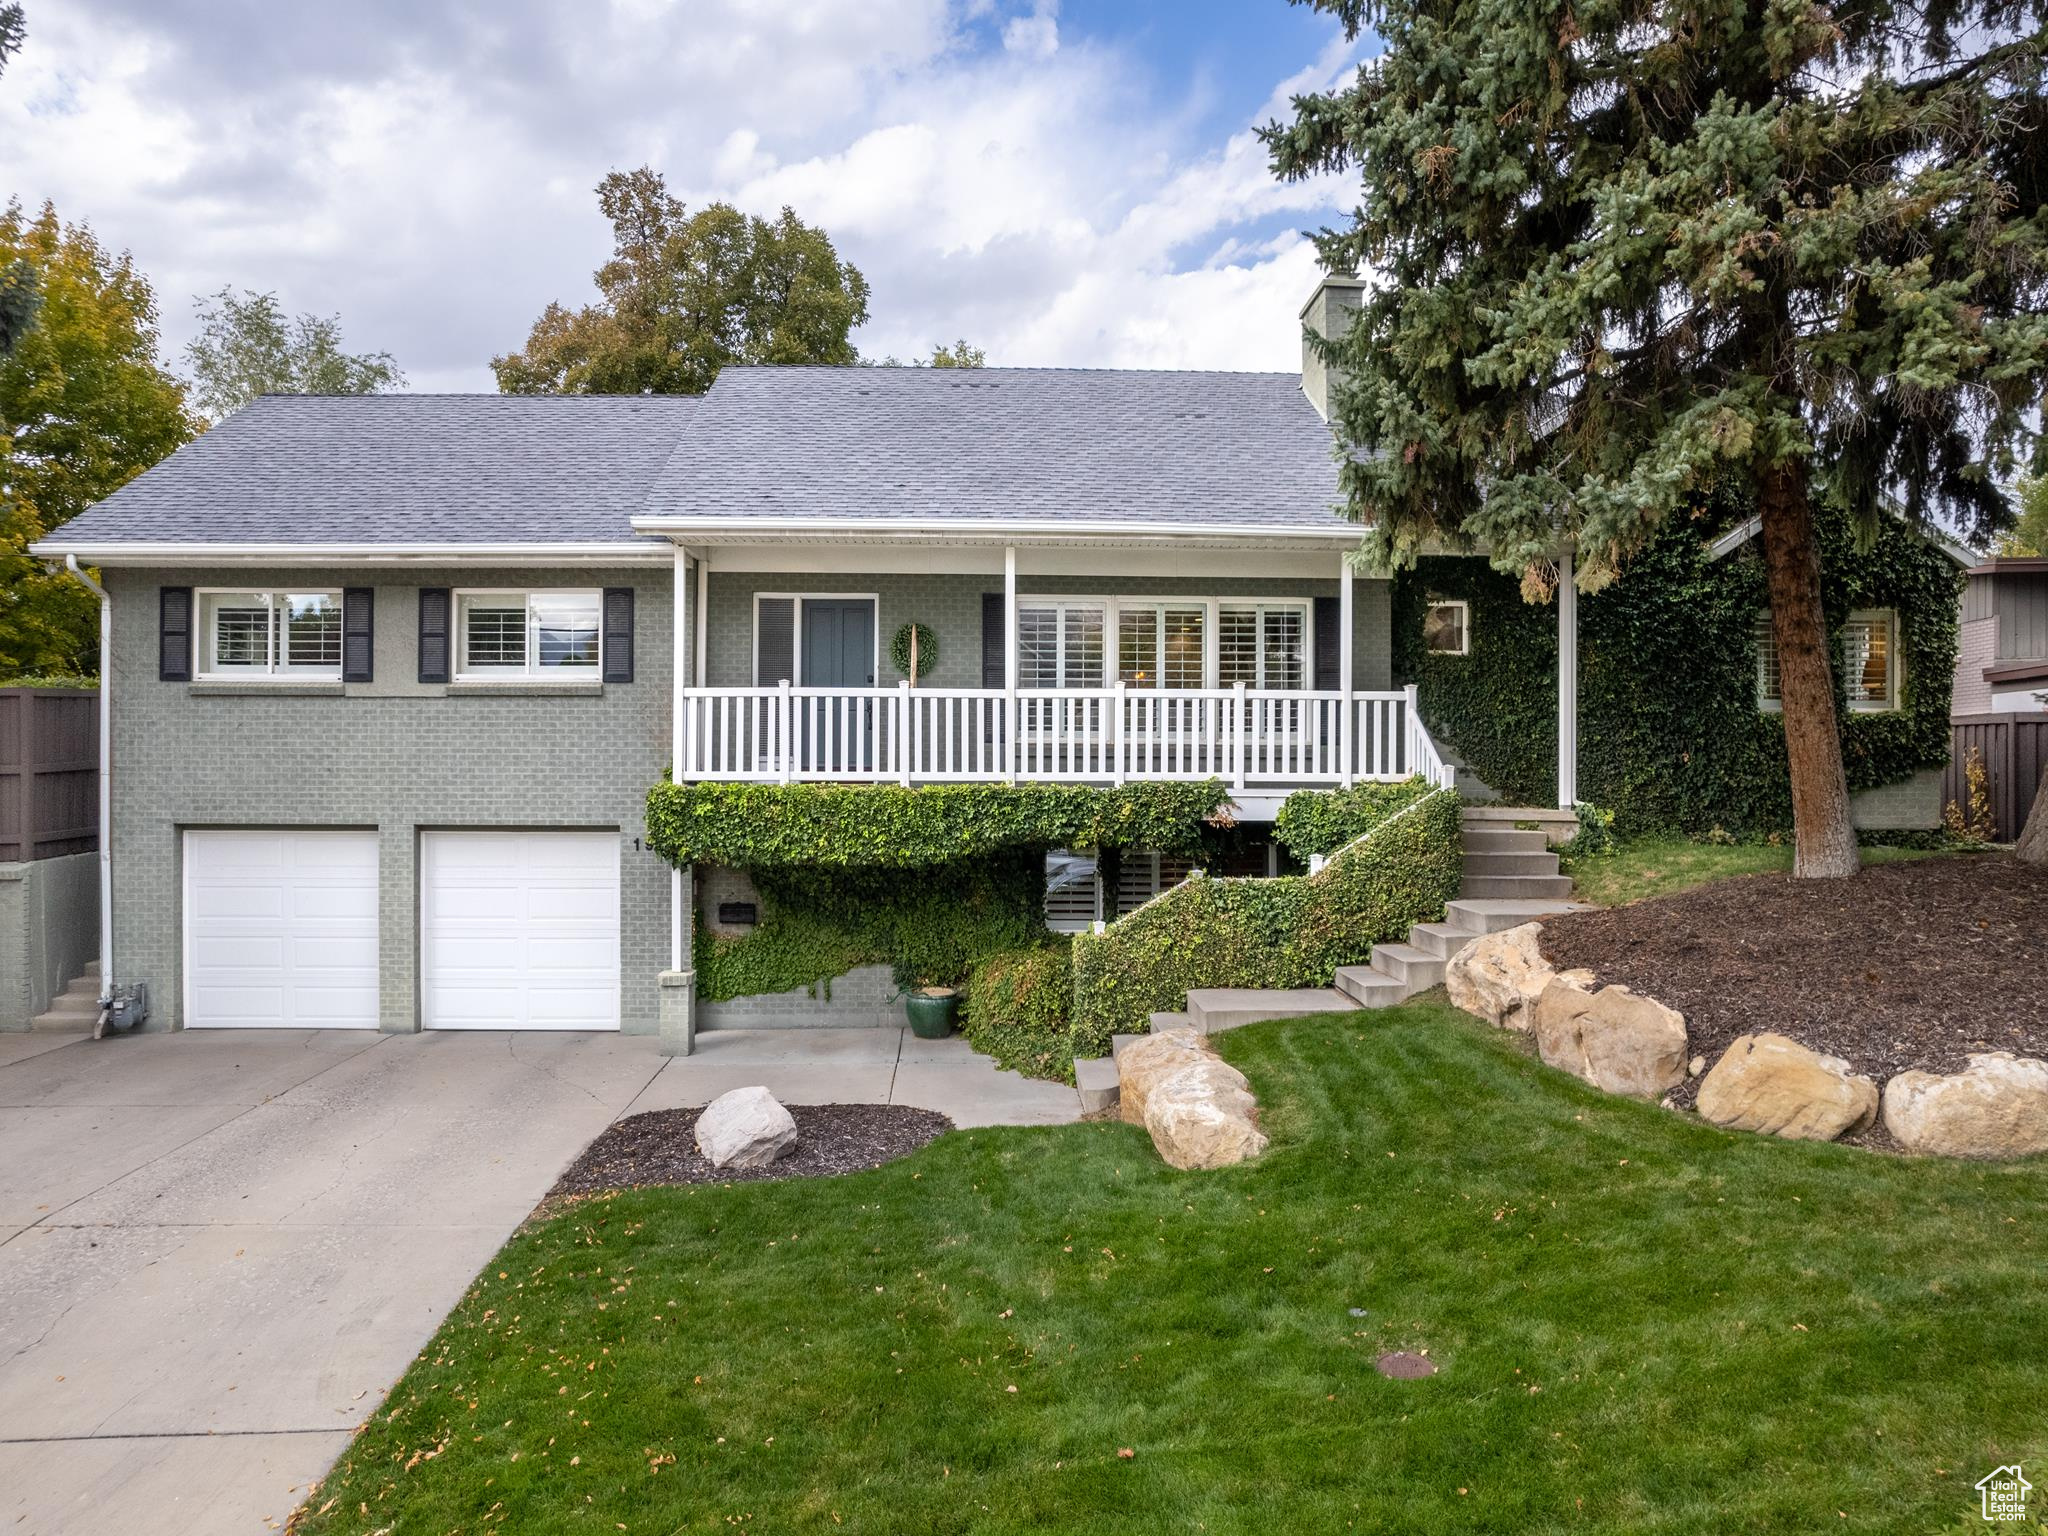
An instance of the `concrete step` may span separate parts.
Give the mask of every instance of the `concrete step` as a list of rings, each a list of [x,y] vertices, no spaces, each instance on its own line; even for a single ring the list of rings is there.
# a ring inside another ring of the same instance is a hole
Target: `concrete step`
[[[1462,900],[1562,900],[1571,896],[1572,882],[1569,877],[1561,875],[1516,875],[1510,876],[1466,875],[1461,882],[1459,895]]]
[[[1083,1113],[1091,1113],[1106,1109],[1116,1104],[1119,1097],[1119,1076],[1116,1062],[1113,1058],[1077,1058],[1074,1064],[1077,1088]]]
[[[1350,999],[1355,1006],[1363,1008],[1382,1008],[1396,1005],[1412,994],[1411,989],[1385,972],[1368,966],[1353,966],[1337,969],[1334,979],[1336,988]]]
[[[1561,913],[1588,909],[1585,905],[1566,901],[1518,899],[1461,898],[1446,904],[1447,925],[1466,930],[1469,935],[1476,936],[1500,931]]]
[[[1112,1038],[1112,1060],[1120,1058],[1127,1047],[1148,1037],[1141,1034],[1115,1034]],[[1185,1019],[1183,1015],[1154,1015],[1154,1017],[1176,1017]]]
[[[1155,1033],[1171,1029],[1191,1026],[1195,1022],[1190,1014],[1185,1012],[1153,1012],[1148,1015],[1150,1030]]]
[[[1273,989],[1221,988],[1191,990],[1188,995],[1188,1010],[1196,1027],[1206,1033],[1214,1033],[1265,1020],[1332,1012],[1350,1011],[1358,1007],[1354,1000],[1335,989]]]
[[[1518,852],[1545,853],[1548,847],[1544,833],[1537,829],[1504,829],[1482,822],[1463,827],[1462,840],[1464,851],[1468,855],[1478,852]]]
[[[1474,851],[1468,848],[1463,855],[1463,873],[1467,876],[1556,876],[1559,872],[1558,855],[1546,851],[1512,852]]]
[[[1446,960],[1417,946],[1401,943],[1383,943],[1374,945],[1371,952],[1371,965],[1373,969],[1384,973],[1413,993],[1440,984],[1444,978]]]
[[[1410,930],[1408,942],[1414,947],[1446,962],[1454,956],[1477,935],[1474,930],[1463,928],[1451,923],[1414,924]]]
[[[67,992],[54,999],[50,1009],[30,1021],[30,1030],[40,1032],[73,1032],[90,1031],[96,1024],[99,1010],[96,996],[92,993],[78,994]]]
[[[1553,847],[1569,841],[1577,833],[1577,818],[1573,811],[1555,808],[1468,804],[1462,808],[1461,820],[1465,829],[1513,829],[1519,824],[1541,830]]]

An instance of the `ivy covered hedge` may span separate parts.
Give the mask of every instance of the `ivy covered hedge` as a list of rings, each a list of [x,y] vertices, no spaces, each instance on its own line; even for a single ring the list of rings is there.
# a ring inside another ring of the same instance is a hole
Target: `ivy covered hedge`
[[[1656,833],[1762,835],[1790,827],[1791,809],[1781,719],[1757,705],[1755,621],[1768,607],[1757,541],[1718,562],[1709,559],[1701,527],[1675,524],[1662,530],[1609,588],[1580,600],[1580,795],[1616,812],[1616,830],[1629,837]],[[1433,734],[1510,802],[1549,804],[1555,799],[1556,607],[1524,603],[1517,582],[1472,558],[1425,557],[1395,580],[1395,672],[1419,683],[1424,719]],[[1961,574],[1950,558],[1903,523],[1887,519],[1868,550],[1858,551],[1846,516],[1816,508],[1826,612],[1836,635],[1838,681],[1841,675],[1840,627],[1854,609],[1894,609],[1899,613],[1903,684],[1898,712],[1851,714],[1840,696],[1844,757],[1851,791],[1895,783],[1946,761]],[[1434,597],[1469,601],[1471,653],[1463,657],[1427,655],[1421,645],[1423,608]]]
[[[1363,783],[1349,789],[1326,791],[1303,790],[1287,796],[1274,821],[1274,838],[1302,865],[1311,855],[1329,855],[1429,792],[1430,785],[1419,776],[1395,783]]]
[[[698,930],[692,950],[700,997],[716,1001],[820,985],[860,965],[889,964],[901,987],[926,982],[958,985],[985,956],[1045,942],[1043,850],[1010,848],[975,860],[922,870],[912,879],[898,870],[760,869],[751,875],[761,898],[760,923],[747,934],[723,938]]]
[[[755,872],[770,869],[923,869],[1022,848],[1144,848],[1193,857],[1201,851],[1204,825],[1229,799],[1221,782],[1144,783],[1109,789],[1056,785],[946,785],[909,788],[893,785],[660,784],[650,791],[645,819],[651,848],[676,864],[713,863]]]
[[[1071,1081],[1073,1054],[1070,1021],[1074,985],[1070,942],[1061,939],[1032,948],[998,953],[985,958],[972,971],[963,1001],[962,1029],[974,1049],[993,1058],[999,1067],[1034,1077]]]
[[[1243,880],[1196,878],[1174,888],[1095,935],[1078,935],[1074,942],[1073,1056],[1098,1056],[1108,1051],[1113,1034],[1145,1031],[1152,1011],[1180,1011],[1190,989],[1213,987],[1293,988],[1329,985],[1338,967],[1366,962],[1372,943],[1400,938],[1412,923],[1440,917],[1462,875],[1458,795],[1445,790],[1387,825],[1379,835],[1346,851],[1315,875]]]

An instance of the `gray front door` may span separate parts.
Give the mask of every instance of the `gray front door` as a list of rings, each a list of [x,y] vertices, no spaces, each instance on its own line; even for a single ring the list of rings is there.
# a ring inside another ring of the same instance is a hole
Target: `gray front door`
[[[802,605],[801,666],[802,686],[809,688],[868,688],[874,684],[875,603],[870,599],[806,599]],[[873,769],[874,726],[872,701],[866,699],[808,700],[801,705],[802,725],[800,744],[809,772],[861,776]]]
[[[806,599],[802,606],[802,687],[873,687],[875,603],[868,599]]]

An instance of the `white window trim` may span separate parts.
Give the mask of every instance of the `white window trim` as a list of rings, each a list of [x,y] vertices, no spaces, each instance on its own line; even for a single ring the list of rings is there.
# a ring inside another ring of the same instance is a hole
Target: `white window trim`
[[[1901,706],[1903,677],[1903,658],[1900,645],[1901,625],[1896,608],[1853,610],[1847,617],[1846,623],[1867,622],[1883,625],[1887,633],[1886,697],[1881,701],[1850,700],[1851,712],[1871,714],[1896,712]]]
[[[881,605],[879,595],[873,592],[826,592],[756,591],[753,596],[750,642],[751,652],[750,673],[755,687],[775,687],[782,680],[761,678],[759,642],[760,638],[759,611],[763,600],[791,600],[794,604],[792,623],[792,668],[800,677],[790,679],[793,687],[801,687],[803,624],[803,609],[805,601],[866,601],[873,605],[874,621],[871,630],[870,676],[880,679]]]
[[[1425,599],[1425,630],[1429,610],[1439,608],[1455,608],[1460,610],[1459,632],[1461,644],[1455,651],[1428,646],[1425,635],[1426,653],[1431,655],[1466,656],[1470,655],[1471,639],[1471,613],[1468,599]]]
[[[1285,597],[1174,595],[1152,596],[1049,593],[1020,595],[1015,599],[1018,616],[1028,607],[1069,606],[1103,607],[1105,613],[1104,688],[1113,687],[1120,673],[1119,638],[1121,608],[1155,609],[1165,606],[1205,609],[1203,640],[1203,691],[1220,690],[1220,611],[1224,608],[1286,608],[1298,610],[1302,616],[1304,688],[1261,690],[1247,684],[1254,691],[1315,693],[1316,664],[1314,606],[1313,597]],[[1006,641],[1013,648],[1018,646],[1021,638],[1013,631]],[[1133,693],[1156,690],[1133,689]]]
[[[508,587],[500,588],[461,588],[451,592],[451,622],[454,666],[450,675],[456,684],[537,683],[601,685],[605,666],[603,592],[596,588]],[[534,598],[577,597],[595,600],[598,655],[592,667],[544,667],[538,664],[538,644],[534,629],[533,602]],[[526,660],[522,668],[488,667],[472,669],[468,664],[464,604],[473,598],[522,598],[526,613]]]
[[[1844,623],[1864,621],[1884,623],[1888,630],[1887,696],[1884,701],[1849,700],[1849,711],[1858,714],[1877,714],[1897,712],[1902,708],[1904,663],[1901,647],[1902,626],[1897,609],[1862,609],[1850,611]],[[1782,713],[1782,700],[1763,697],[1760,637],[1752,642],[1756,650],[1755,665],[1759,711],[1768,714]],[[1756,632],[1770,633],[1771,616],[1766,608],[1759,616]]]
[[[193,593],[191,678],[198,682],[293,683],[341,680],[344,672],[346,637],[345,599],[342,588],[264,588],[241,586],[195,588]],[[276,614],[280,599],[314,596],[332,598],[343,623],[342,651],[334,667],[292,667],[280,664],[274,648],[281,645]],[[210,664],[213,647],[212,625],[207,614],[208,600],[223,597],[262,598],[271,616],[266,641],[267,660],[264,668],[213,668]]]

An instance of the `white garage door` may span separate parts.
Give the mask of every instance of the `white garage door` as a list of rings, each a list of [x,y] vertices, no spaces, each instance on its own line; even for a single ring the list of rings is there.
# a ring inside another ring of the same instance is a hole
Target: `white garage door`
[[[271,830],[188,831],[184,841],[185,890],[186,1024],[192,1027],[376,1028],[378,1023],[378,848],[376,832]]]
[[[620,959],[619,838],[615,832],[432,832],[423,837],[422,906],[423,1024],[430,1029],[617,1029],[619,1022]]]

